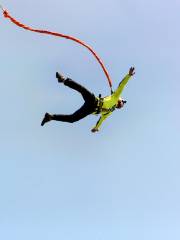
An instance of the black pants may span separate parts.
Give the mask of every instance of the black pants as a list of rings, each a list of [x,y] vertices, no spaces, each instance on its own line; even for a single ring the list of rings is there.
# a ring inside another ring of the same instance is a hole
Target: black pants
[[[84,87],[72,80],[68,78],[64,81],[64,85],[65,85],[79,92],[82,96],[85,102],[84,103],[81,108],[76,111],[72,114],[68,115],[61,115],[63,114],[56,115],[52,115],[52,120],[53,120],[72,123],[80,120],[81,119],[94,112],[96,108],[97,102],[95,95],[89,91]]]

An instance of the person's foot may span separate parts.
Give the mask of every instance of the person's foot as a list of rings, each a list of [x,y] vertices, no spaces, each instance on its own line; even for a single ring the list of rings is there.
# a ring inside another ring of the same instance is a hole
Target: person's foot
[[[41,127],[42,126],[46,123],[52,120],[51,115],[48,113],[46,113],[41,123]]]
[[[57,78],[59,83],[61,83],[65,81],[65,77],[59,73],[57,71],[56,74],[56,78]]]

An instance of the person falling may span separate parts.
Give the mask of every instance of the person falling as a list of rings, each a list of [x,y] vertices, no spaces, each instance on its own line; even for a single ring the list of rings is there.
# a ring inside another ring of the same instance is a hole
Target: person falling
[[[97,97],[91,92],[81,85],[69,78],[66,78],[62,75],[57,72],[56,73],[56,79],[57,77],[59,83],[63,83],[64,85],[69,87],[79,92],[82,96],[84,100],[84,104],[76,111],[72,114],[67,115],[59,114],[53,114],[45,113],[45,115],[41,123],[41,126],[45,125],[44,124],[53,120],[57,121],[66,122],[72,123],[80,120],[91,114],[95,114],[95,115],[99,114],[101,115],[99,119],[96,124],[91,130],[94,133],[98,131],[101,125],[106,118],[110,116],[115,109],[121,109],[124,105],[127,102],[121,98],[121,94],[124,88],[131,76],[135,75],[135,68],[131,66],[128,73],[119,84],[116,90],[110,95],[102,98],[101,96]]]

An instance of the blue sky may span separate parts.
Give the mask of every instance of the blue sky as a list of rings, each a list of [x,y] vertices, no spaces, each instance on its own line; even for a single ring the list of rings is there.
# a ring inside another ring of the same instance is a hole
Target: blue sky
[[[180,155],[180,113],[179,104],[180,100],[179,65],[180,49],[179,51],[180,33],[179,25],[180,19],[180,3],[176,0],[169,1],[141,0],[82,1],[52,0],[40,1],[5,0],[1,3],[15,18],[32,27],[46,29],[72,35],[83,40],[93,47],[103,60],[113,80],[113,86],[116,87],[131,66],[136,66],[136,74],[128,84],[122,95],[128,101],[124,109],[116,112],[105,121],[100,132],[93,135],[90,131],[98,119],[94,116],[90,116],[80,122],[72,124],[52,122],[41,128],[40,124],[45,112],[56,113],[71,113],[83,103],[81,96],[64,86],[58,84],[55,78],[55,72],[59,71],[84,85],[96,94],[108,95],[109,91],[106,79],[100,67],[88,51],[70,41],[31,33],[18,28],[2,17],[0,21],[1,65],[1,84],[0,105],[1,109],[0,140],[0,238],[4,240],[57,239],[72,240],[120,240],[159,240],[180,239],[180,187],[179,163]]]

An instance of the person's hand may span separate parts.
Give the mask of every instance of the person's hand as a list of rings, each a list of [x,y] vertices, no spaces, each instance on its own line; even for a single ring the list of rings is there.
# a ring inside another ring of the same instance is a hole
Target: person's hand
[[[129,75],[132,76],[135,74],[135,68],[133,67],[132,66],[129,70]]]
[[[97,132],[98,130],[99,132],[99,129],[95,127],[90,131],[93,133]]]

